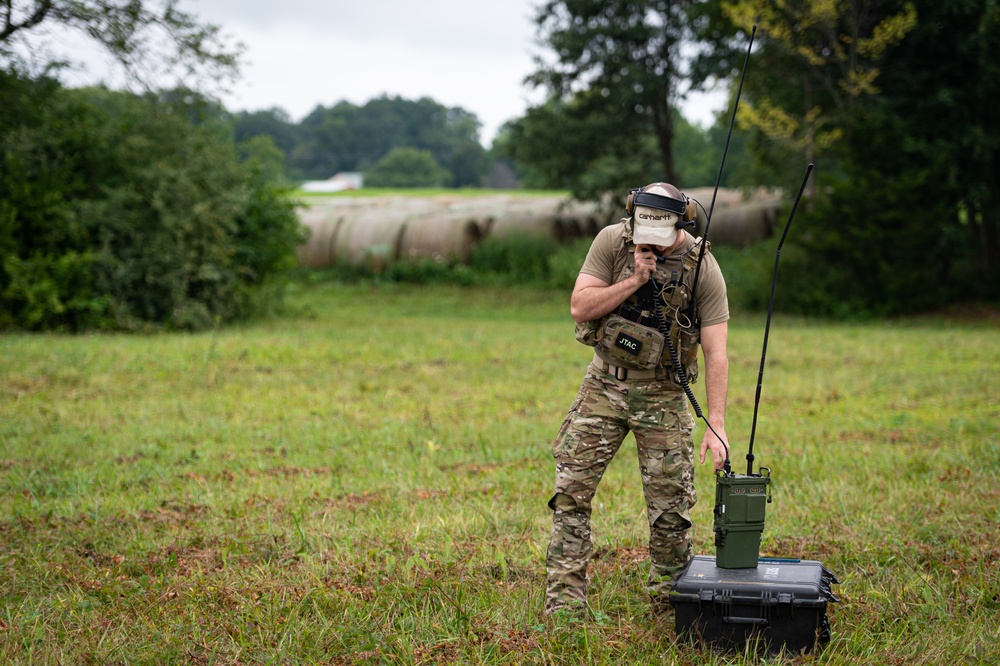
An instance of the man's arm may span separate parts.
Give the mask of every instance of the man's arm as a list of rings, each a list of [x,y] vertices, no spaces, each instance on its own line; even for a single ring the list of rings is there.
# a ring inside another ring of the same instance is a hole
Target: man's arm
[[[599,319],[616,308],[640,287],[648,281],[656,267],[656,260],[652,252],[644,251],[645,245],[635,250],[635,273],[622,281],[610,284],[599,278],[585,273],[580,273],[576,281],[571,298],[571,316],[577,324]]]
[[[700,448],[700,462],[705,463],[707,451],[711,448],[715,470],[722,469],[726,455],[726,447],[730,444],[725,431],[725,417],[727,397],[729,365],[727,351],[728,321],[701,328],[701,345],[705,361],[705,377],[708,414],[707,419],[713,430],[706,429]]]

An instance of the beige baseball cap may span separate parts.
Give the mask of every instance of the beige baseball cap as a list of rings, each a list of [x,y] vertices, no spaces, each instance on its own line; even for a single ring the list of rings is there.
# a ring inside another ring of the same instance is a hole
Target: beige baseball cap
[[[633,214],[633,242],[637,245],[652,245],[670,247],[675,243],[678,231],[676,224],[680,218],[678,214],[655,208],[640,205],[635,207]],[[676,198],[676,194],[669,191],[660,184],[655,184],[643,189],[643,192],[672,198]]]

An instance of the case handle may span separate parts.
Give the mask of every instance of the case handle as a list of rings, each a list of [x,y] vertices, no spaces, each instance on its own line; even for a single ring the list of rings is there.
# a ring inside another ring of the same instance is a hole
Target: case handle
[[[769,626],[769,620],[765,618],[749,618],[743,617],[723,616],[722,622],[726,624],[744,624],[762,626]]]

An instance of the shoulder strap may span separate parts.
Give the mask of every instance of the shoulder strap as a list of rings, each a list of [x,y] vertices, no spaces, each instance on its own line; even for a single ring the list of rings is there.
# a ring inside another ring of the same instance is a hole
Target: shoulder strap
[[[691,249],[684,254],[682,258],[682,261],[686,269],[693,270],[697,267],[700,255],[701,243],[705,243],[705,252],[710,251],[711,247],[711,243],[705,239],[697,237]]]

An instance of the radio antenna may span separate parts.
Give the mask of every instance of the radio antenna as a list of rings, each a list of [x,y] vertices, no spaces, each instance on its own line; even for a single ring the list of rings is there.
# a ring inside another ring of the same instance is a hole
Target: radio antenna
[[[689,311],[693,314],[696,302],[696,295],[702,262],[705,252],[709,230],[724,167],[732,135],[737,112],[757,26],[753,25],[742,71],[734,104],[728,133],[714,188],[712,199],[707,214],[706,223],[691,291]]]
[[[794,202],[777,247],[772,275],[772,281],[759,370],[749,444],[747,457],[747,476],[751,475],[754,458],[753,449],[761,392],[770,325],[773,312],[775,293],[781,249],[811,173],[814,167],[814,163],[809,163],[801,185]]]

